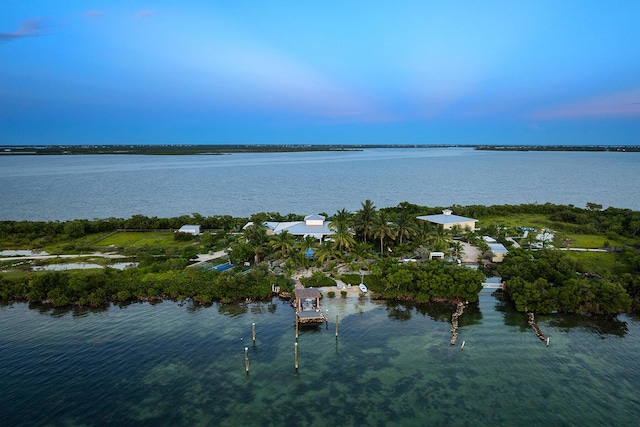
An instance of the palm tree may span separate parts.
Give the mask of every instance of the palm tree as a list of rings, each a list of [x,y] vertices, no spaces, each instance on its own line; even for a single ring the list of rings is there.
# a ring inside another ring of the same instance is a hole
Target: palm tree
[[[395,231],[390,223],[388,218],[388,214],[384,211],[380,211],[374,218],[371,229],[372,235],[380,240],[380,254],[383,255],[384,239],[391,239],[395,238]]]
[[[254,264],[257,265],[260,261],[260,257],[264,254],[266,247],[266,243],[248,242],[247,244],[254,255]]]
[[[264,252],[268,238],[265,228],[259,223],[255,223],[248,227],[244,230],[244,234],[246,241],[247,245],[251,248],[252,253],[254,254],[254,263],[257,264],[259,263],[260,257]]]
[[[271,236],[270,242],[270,246],[275,250],[281,252],[281,257],[285,258],[289,252],[292,250],[295,243],[295,238],[286,229],[281,233]]]
[[[306,254],[307,249],[312,249],[312,250],[318,247],[319,242],[318,241],[315,237],[310,235],[306,235],[302,240],[300,243],[300,248],[302,252]]]
[[[451,243],[450,247],[456,259],[460,259],[461,254],[465,253],[464,252],[464,248],[463,244],[459,241],[455,241]]]
[[[331,229],[335,232],[327,237],[332,238],[338,247],[341,252],[345,249],[348,250],[355,244],[355,239],[353,236],[353,230],[349,227],[347,223],[341,222],[332,222],[329,227]]]
[[[454,237],[462,235],[464,231],[461,225],[459,224],[454,224],[449,230],[450,234]]]
[[[327,263],[332,259],[336,258],[337,253],[334,242],[330,241],[325,241],[320,244],[317,250],[316,254],[318,262],[322,263],[326,266]]]
[[[354,226],[357,232],[362,233],[364,242],[367,243],[367,237],[369,236],[373,222],[373,220],[376,214],[376,207],[371,200],[367,199],[366,201],[361,203],[362,207],[359,211],[356,212],[354,220]]]
[[[432,223],[425,221],[420,220],[418,224],[417,229],[417,239],[420,243],[424,243],[429,242],[432,233],[434,228]]]
[[[297,266],[295,262],[290,258],[288,258],[285,262],[284,267],[284,271],[287,278],[291,278],[295,272],[297,268]]]
[[[448,233],[442,226],[437,226],[432,232],[430,237],[430,241],[432,246],[435,250],[440,251],[444,250],[448,245],[449,238]]]
[[[357,243],[352,249],[351,253],[354,258],[354,262],[359,265],[363,265],[366,269],[367,265],[364,261],[369,257],[371,248],[370,244],[362,243]]]
[[[335,226],[336,228],[341,225],[349,226],[351,221],[352,214],[345,209],[344,208],[340,210],[331,218],[331,224]]]
[[[403,238],[409,239],[418,234],[418,228],[415,222],[415,218],[407,211],[403,210],[398,216],[396,220],[396,228],[397,236],[399,239],[399,243],[402,244],[403,242]]]

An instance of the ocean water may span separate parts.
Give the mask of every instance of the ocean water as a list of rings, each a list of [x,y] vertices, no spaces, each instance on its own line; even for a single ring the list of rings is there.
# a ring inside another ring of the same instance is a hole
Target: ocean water
[[[294,312],[289,304],[275,299],[269,303],[235,304],[194,307],[187,303],[164,302],[157,304],[139,303],[96,311],[75,309],[70,311],[32,308],[23,303],[0,306],[0,412],[4,426],[74,425],[273,426],[286,425],[324,426],[505,425],[589,425],[630,426],[640,417],[640,323],[636,317],[588,318],[577,316],[539,316],[538,325],[550,338],[549,348],[532,333],[524,316],[484,290],[477,305],[470,305],[460,319],[458,344],[450,346],[452,306],[401,304],[352,299],[323,300],[330,318],[329,324],[299,332],[299,369],[294,368]],[[248,347],[249,373],[245,371],[244,347]],[[256,323],[256,343],[251,342],[251,323]],[[335,338],[335,316],[339,316],[339,338]]]
[[[428,206],[483,204],[558,203],[584,207],[588,201],[621,208],[640,210],[640,153],[594,152],[512,152],[478,151],[468,148],[423,148],[419,149],[369,149],[361,151],[282,153],[258,153],[223,155],[179,156],[95,155],[79,156],[0,156],[0,220],[60,220],[116,217],[127,218],[136,214],[165,217],[189,214],[247,216],[259,212],[310,214],[323,212],[331,214],[342,208],[355,212],[364,200],[371,199],[379,207],[394,206],[403,201]]]
[[[550,338],[549,348],[535,337],[522,314],[484,290],[477,305],[470,306],[460,319],[458,345],[449,346],[452,306],[416,305],[347,299],[323,300],[331,321],[323,327],[302,331],[299,338],[299,370],[294,370],[294,314],[289,304],[275,299],[269,303],[235,304],[200,307],[168,301],[157,304],[139,303],[96,310],[56,310],[20,303],[0,306],[0,426],[86,425],[187,426],[303,425],[307,426],[392,425],[633,425],[640,416],[640,320],[628,314],[615,317],[539,316],[538,325]],[[308,213],[357,210],[366,198],[383,208],[405,201],[430,206],[548,202],[583,206],[588,202],[640,210],[640,153],[490,152],[448,149],[375,149],[359,152],[240,154],[221,156],[69,156],[0,157],[0,219],[30,220],[123,217],[139,214],[164,217],[193,213],[244,216],[261,211]],[[250,358],[250,373],[245,373],[244,346]],[[251,324],[257,325],[257,343],[251,343]],[[335,315],[339,316],[339,339],[335,338]]]

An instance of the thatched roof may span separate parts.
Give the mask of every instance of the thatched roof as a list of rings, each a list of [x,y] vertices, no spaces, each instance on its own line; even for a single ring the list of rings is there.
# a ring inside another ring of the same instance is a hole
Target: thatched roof
[[[295,297],[300,299],[313,298],[318,298],[322,297],[318,289],[314,288],[298,288],[294,289]]]

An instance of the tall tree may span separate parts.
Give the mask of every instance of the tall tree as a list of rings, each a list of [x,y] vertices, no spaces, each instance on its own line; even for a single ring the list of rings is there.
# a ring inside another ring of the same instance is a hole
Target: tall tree
[[[389,220],[387,213],[384,211],[379,211],[374,218],[372,225],[371,232],[374,237],[379,239],[380,243],[380,254],[382,255],[384,252],[384,241],[387,239],[391,239],[395,238],[395,231],[392,224]]]
[[[372,225],[376,214],[376,207],[371,200],[368,199],[361,203],[362,208],[356,212],[354,220],[354,226],[356,231],[362,234],[364,242],[367,243],[367,239],[370,234]]]
[[[280,251],[282,259],[283,257],[284,259],[293,248],[295,243],[295,237],[286,230],[282,231],[284,232],[271,236],[270,241],[270,245],[274,250]]]
[[[362,242],[360,243],[356,243],[353,248],[351,252],[354,258],[356,264],[367,269],[367,262],[363,262],[372,254],[370,252],[372,247],[368,244]]]
[[[342,225],[349,227],[351,223],[352,214],[344,208],[338,211],[337,211],[335,215],[330,219],[330,228],[333,224],[334,229]]]
[[[416,220],[414,216],[410,214],[407,210],[403,210],[397,217],[395,222],[396,224],[396,234],[399,239],[399,243],[402,244],[404,238],[410,239],[418,233],[418,228],[416,224]]]
[[[329,228],[335,232],[327,237],[333,239],[336,244],[341,252],[346,249],[347,251],[355,244],[355,240],[353,236],[353,230],[349,227],[347,223],[343,222],[332,222]]]
[[[417,229],[417,237],[419,241],[424,244],[430,242],[430,238],[434,228],[433,224],[427,221],[420,220]]]
[[[254,255],[254,263],[258,264],[260,260],[260,256],[263,255],[266,249],[268,238],[266,230],[261,223],[254,223],[246,228],[243,233],[245,237],[247,245],[251,248],[251,250]]]
[[[465,253],[464,252],[464,248],[463,244],[459,241],[455,241],[451,243],[450,247],[452,250],[453,255],[458,259],[460,259],[461,254]]]
[[[325,241],[320,244],[317,250],[316,255],[318,261],[326,266],[329,261],[337,257],[337,253],[334,242],[330,241]]]
[[[448,246],[449,240],[449,235],[448,231],[441,226],[437,226],[432,232],[430,238],[430,242],[432,247],[437,251],[441,251],[445,250]]]

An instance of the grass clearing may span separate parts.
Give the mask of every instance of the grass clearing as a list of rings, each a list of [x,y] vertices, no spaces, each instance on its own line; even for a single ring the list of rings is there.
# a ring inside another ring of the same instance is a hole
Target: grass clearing
[[[94,245],[101,246],[132,247],[141,247],[145,246],[162,247],[176,246],[179,247],[185,247],[191,244],[193,242],[188,242],[176,241],[174,238],[174,233],[170,231],[131,232],[120,231],[116,233],[111,234],[104,238],[93,242]]]
[[[577,262],[577,270],[584,272],[595,272],[601,275],[614,274],[619,274],[621,273],[619,264],[617,260],[619,254],[611,252],[591,252],[567,251],[566,252],[569,257]]]
[[[565,233],[559,233],[555,240],[556,242],[560,239],[564,247],[583,248],[595,249],[597,248],[605,248],[605,241],[609,241],[610,246],[615,246],[617,242],[610,241],[604,236],[600,235]]]
[[[552,223],[547,217],[546,215],[538,214],[513,214],[506,216],[493,216],[480,218],[478,222],[478,227],[485,226],[491,224],[500,224],[500,225],[514,228],[525,227],[535,227],[539,230],[543,228],[550,228]]]

